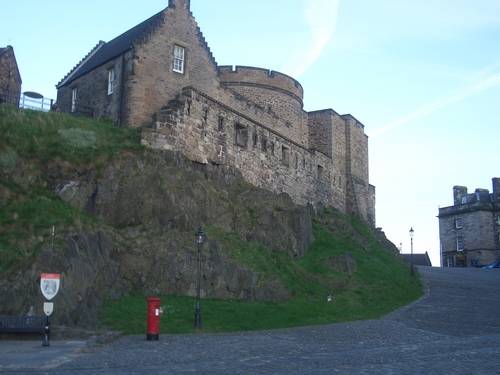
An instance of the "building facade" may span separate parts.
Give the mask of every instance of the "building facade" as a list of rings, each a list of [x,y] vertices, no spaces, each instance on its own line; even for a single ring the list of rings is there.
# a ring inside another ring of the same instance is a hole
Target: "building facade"
[[[170,0],[167,8],[107,43],[101,41],[58,84],[57,106],[63,112],[113,119],[119,126],[142,127],[142,143],[151,147],[181,151],[193,162],[237,167],[249,183],[277,193],[287,192],[297,204],[321,203],[335,207],[348,214],[358,216],[375,227],[375,188],[369,184],[368,138],[364,133],[364,125],[351,115],[340,115],[331,109],[307,112],[303,108],[303,89],[299,82],[284,74],[267,69],[243,66],[218,66],[190,10],[190,0]]]
[[[8,46],[0,49],[0,104],[8,104],[16,106],[19,106],[21,93],[21,88],[22,82],[15,55],[14,50],[12,46]]]
[[[479,267],[500,260],[500,178],[492,178],[493,192],[491,193],[486,189],[476,189],[474,193],[468,193],[467,187],[461,186],[455,186],[453,190],[454,206],[439,208],[439,230],[441,249],[442,265],[446,267]]]

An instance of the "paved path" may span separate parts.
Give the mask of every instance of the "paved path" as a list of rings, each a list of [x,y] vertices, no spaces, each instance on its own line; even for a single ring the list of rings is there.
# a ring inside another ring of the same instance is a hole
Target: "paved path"
[[[13,354],[3,350],[6,344],[0,341],[0,373],[31,374],[74,374],[81,375],[101,373],[110,374],[186,374],[195,372],[201,374],[284,374],[288,375],[307,374],[500,374],[500,269],[440,268],[420,267],[419,271],[426,282],[427,293],[422,299],[379,320],[364,321],[293,329],[234,334],[196,335],[162,335],[159,341],[145,341],[145,335],[124,337],[89,353],[84,353],[82,342],[51,342],[50,348],[35,345],[26,356],[49,350],[61,350],[61,352],[49,355],[45,363],[27,358],[14,361],[9,359]],[[70,348],[64,353],[63,347]]]

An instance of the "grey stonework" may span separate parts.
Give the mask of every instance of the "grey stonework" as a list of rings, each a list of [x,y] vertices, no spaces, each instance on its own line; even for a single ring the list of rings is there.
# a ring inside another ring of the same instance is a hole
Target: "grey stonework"
[[[439,228],[443,267],[452,266],[469,267],[484,266],[500,259],[500,178],[493,178],[493,191],[491,195],[487,189],[476,189],[474,193],[468,194],[467,188],[463,186],[456,186],[453,188],[454,206],[439,208]]]
[[[303,89],[299,82],[284,74],[267,69],[239,66],[218,66],[190,10],[190,2],[186,0],[171,0],[167,8],[108,43],[100,42],[58,85],[58,104],[62,111],[89,114],[96,118],[110,118],[120,126],[143,127],[142,144],[157,148],[180,151],[194,162],[237,167],[248,182],[276,193],[288,193],[296,204],[330,205],[348,214],[358,216],[375,227],[375,188],[369,184],[368,141],[363,125],[351,115],[340,115],[331,109],[307,112],[303,108]],[[174,46],[182,47],[185,52],[185,65],[182,73],[173,70]],[[114,72],[114,88],[112,94],[107,90],[110,71]]]
[[[8,104],[16,106],[19,106],[21,91],[21,87],[22,81],[15,56],[13,46],[8,46],[4,48],[0,48],[0,104]]]

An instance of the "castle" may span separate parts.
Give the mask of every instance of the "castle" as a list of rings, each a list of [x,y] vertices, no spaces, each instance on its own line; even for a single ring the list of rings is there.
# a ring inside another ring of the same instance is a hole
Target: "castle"
[[[57,85],[57,106],[63,112],[112,119],[120,126],[143,127],[141,139],[142,144],[157,148],[180,151],[193,162],[231,166],[237,168],[248,182],[276,193],[288,193],[297,204],[320,203],[334,207],[350,215],[356,215],[375,227],[375,187],[369,184],[368,138],[364,133],[364,126],[351,115],[340,115],[331,109],[307,112],[303,108],[303,89],[299,82],[284,74],[267,69],[242,66],[218,66],[190,10],[190,0],[169,0],[168,7],[109,42],[99,42]]]

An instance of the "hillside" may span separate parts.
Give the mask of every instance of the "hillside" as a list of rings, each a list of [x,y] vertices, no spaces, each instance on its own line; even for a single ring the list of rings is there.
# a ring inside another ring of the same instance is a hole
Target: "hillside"
[[[98,326],[103,305],[121,300],[129,294],[195,296],[197,267],[194,234],[201,225],[208,235],[203,254],[202,298],[213,300],[240,300],[258,304],[267,303],[300,306],[310,315],[297,313],[297,321],[288,325],[312,324],[378,317],[419,297],[422,289],[418,278],[411,278],[396,249],[379,230],[372,229],[356,218],[346,216],[328,207],[296,206],[286,194],[275,195],[245,183],[238,171],[228,167],[193,163],[176,152],[157,152],[140,146],[138,130],[116,128],[111,122],[85,119],[60,114],[29,111],[0,105],[0,129],[3,136],[0,145],[0,288],[0,314],[23,315],[31,309],[41,316],[44,299],[39,290],[40,273],[61,273],[61,287],[56,297],[53,321],[60,325],[93,329]],[[323,303],[329,295],[334,303]]]

